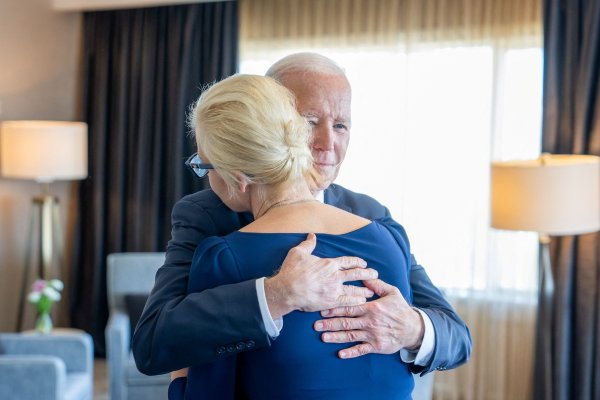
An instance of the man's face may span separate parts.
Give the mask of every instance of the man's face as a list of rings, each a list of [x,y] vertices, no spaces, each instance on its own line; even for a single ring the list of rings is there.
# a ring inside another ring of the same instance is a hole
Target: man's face
[[[320,174],[319,190],[325,189],[334,181],[338,174],[341,164],[345,157],[350,138],[351,118],[351,89],[347,79],[343,76],[316,73],[312,72],[296,73],[289,72],[282,80],[282,84],[290,90],[295,96],[299,113],[307,119],[312,127],[312,137],[311,148],[316,168]]]

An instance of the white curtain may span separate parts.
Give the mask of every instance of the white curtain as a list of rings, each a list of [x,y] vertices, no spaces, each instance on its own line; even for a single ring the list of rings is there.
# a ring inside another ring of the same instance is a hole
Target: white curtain
[[[390,208],[395,219],[406,227],[414,254],[467,322],[473,334],[474,348],[471,362],[455,371],[436,373],[434,396],[441,399],[526,399],[531,397],[532,347],[536,308],[537,272],[537,238],[534,234],[495,231],[489,228],[489,165],[492,160],[538,157],[540,149],[541,91],[541,4],[536,0],[241,0],[241,72],[263,74],[271,63],[289,53],[306,50],[324,53],[345,68],[353,89],[353,115],[351,145],[337,182],[353,190],[369,194]]]

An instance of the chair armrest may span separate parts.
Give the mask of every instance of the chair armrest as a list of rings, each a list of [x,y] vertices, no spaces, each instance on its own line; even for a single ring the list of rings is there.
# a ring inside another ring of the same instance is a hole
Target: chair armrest
[[[62,399],[65,391],[66,383],[66,367],[64,362],[58,357],[45,355],[0,355],[0,398],[17,400],[20,399],[53,400]]]
[[[129,315],[116,309],[112,309],[109,318],[105,331],[106,349],[106,356],[111,397],[115,399],[125,399],[124,384],[125,369],[130,351],[131,331]]]
[[[93,347],[90,335],[82,331],[63,331],[58,329],[50,334],[27,333],[17,334],[6,333],[0,334],[0,352],[9,355],[44,355],[57,357],[63,361],[66,368],[66,373],[77,372],[93,374]]]
[[[115,360],[118,359],[125,360],[128,358],[130,350],[131,334],[130,319],[128,315],[121,311],[113,309],[110,313],[109,319],[105,331],[105,335],[107,351],[107,359]]]
[[[433,390],[435,371],[422,376],[419,374],[413,374],[415,385],[412,394],[412,400],[429,400],[433,398]]]

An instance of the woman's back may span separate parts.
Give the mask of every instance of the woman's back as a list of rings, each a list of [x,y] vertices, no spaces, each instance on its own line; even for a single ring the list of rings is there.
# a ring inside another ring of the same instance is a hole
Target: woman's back
[[[318,312],[295,312],[285,316],[283,330],[270,347],[232,355],[216,363],[192,367],[188,379],[187,393],[192,397],[202,394],[207,399],[207,386],[219,387],[220,397],[225,387],[231,392],[223,398],[278,399],[312,399],[325,398],[362,399],[367,398],[408,399],[413,388],[412,378],[406,365],[402,363],[398,354],[385,355],[371,354],[354,359],[339,359],[336,352],[349,345],[325,344],[320,339],[320,334],[313,329],[314,322],[321,318]],[[313,254],[322,257],[334,257],[342,255],[354,255],[365,259],[370,267],[378,270],[380,278],[398,287],[410,303],[411,297],[409,281],[410,251],[403,231],[396,231],[378,222],[372,222],[356,217],[348,218],[345,212],[318,203],[283,207],[276,213],[273,209],[268,214],[278,218],[266,219],[263,223],[259,220],[244,229],[221,238],[211,238],[202,242],[195,255],[188,288],[190,292],[200,291],[224,284],[245,281],[271,275],[278,269],[290,248],[305,239],[307,227],[317,230],[323,221],[336,229],[346,229],[343,234],[317,233],[317,246]],[[339,219],[338,224],[330,224],[333,218]],[[276,226],[271,225],[276,219],[282,222]],[[229,371],[226,375],[214,371]]]

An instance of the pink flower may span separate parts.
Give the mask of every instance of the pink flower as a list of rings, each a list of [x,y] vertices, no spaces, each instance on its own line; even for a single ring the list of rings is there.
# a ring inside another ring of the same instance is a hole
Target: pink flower
[[[37,279],[32,285],[32,291],[37,292],[43,292],[43,291],[46,286],[46,281]]]
[[[39,313],[46,313],[50,312],[53,304],[61,299],[60,291],[64,288],[62,281],[55,279],[48,281],[38,279],[32,284],[31,291],[27,296],[28,301],[36,305]]]

